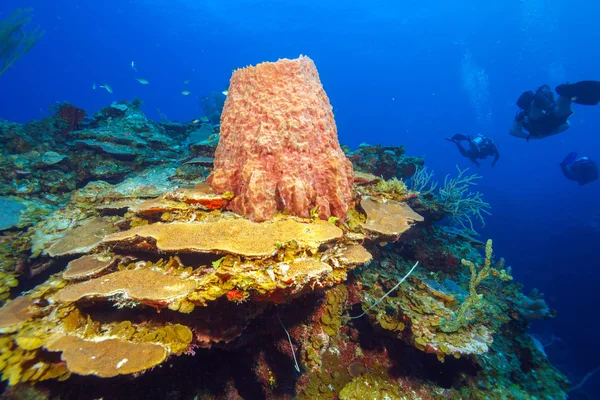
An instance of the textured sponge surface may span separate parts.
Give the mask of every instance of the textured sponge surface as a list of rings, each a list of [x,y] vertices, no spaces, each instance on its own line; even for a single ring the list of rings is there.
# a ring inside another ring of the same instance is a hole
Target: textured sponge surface
[[[256,221],[263,221],[272,217],[276,211],[285,211],[295,216],[308,217],[311,209],[318,205],[319,216],[326,219],[330,216],[345,217],[352,194],[353,173],[351,164],[340,148],[331,104],[321,84],[315,64],[309,57],[301,56],[295,60],[283,59],[276,62],[267,62],[234,71],[221,119],[221,137],[215,155],[215,168],[208,181],[216,193],[232,192],[236,195],[229,206],[231,210]]]

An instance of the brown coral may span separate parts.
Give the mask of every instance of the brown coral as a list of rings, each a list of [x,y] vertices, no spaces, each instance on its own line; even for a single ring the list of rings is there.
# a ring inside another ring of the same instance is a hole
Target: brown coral
[[[225,192],[223,195],[218,195],[214,193],[209,185],[204,182],[190,189],[186,188],[180,188],[173,192],[165,194],[164,198],[179,201],[194,205],[206,210],[223,209],[228,203],[228,198],[233,194]]]
[[[125,270],[112,273],[86,282],[71,284],[59,293],[57,297],[60,302],[74,302],[83,298],[92,298],[96,297],[105,298],[119,294],[136,301],[150,301],[163,302],[172,300],[186,295],[196,288],[197,284],[192,280],[183,280],[177,277],[149,269],[140,269],[138,270]]]
[[[357,185],[370,185],[375,184],[380,181],[382,180],[382,178],[369,173],[362,172],[358,171],[354,171],[354,183]]]
[[[167,212],[171,212],[184,211],[193,209],[210,210],[223,209],[228,203],[229,195],[226,193],[222,195],[215,195],[210,187],[204,182],[192,188],[181,188],[174,191],[166,193],[157,198],[147,200],[139,204],[135,204],[129,208],[130,211],[143,216]]]
[[[299,222],[293,219],[283,219],[261,223],[256,223],[243,219],[218,219],[196,223],[153,224],[136,227],[130,230],[110,235],[103,239],[105,243],[119,244],[121,246],[133,245],[145,239],[151,239],[159,250],[167,251],[212,252],[219,251],[247,256],[264,257],[274,254],[282,244],[294,241],[307,247],[316,247],[323,243],[342,237],[342,231],[334,225],[324,221],[317,221],[310,223]]]
[[[326,263],[310,258],[306,258],[304,259],[297,259],[288,264],[290,269],[286,271],[285,277],[293,280],[296,285],[300,285],[315,279],[320,280],[317,278],[323,277],[332,272],[332,268]]]
[[[327,218],[332,215],[341,218],[345,217],[352,197],[353,171],[352,165],[340,148],[332,108],[320,81],[314,62],[307,57],[302,56],[293,60],[283,59],[273,63],[268,62],[234,71],[221,119],[220,139],[215,156],[215,168],[208,181],[216,193],[233,192],[235,196],[229,206],[230,209],[255,221],[263,221],[272,218],[277,210],[285,211],[297,216],[308,217],[310,210],[317,206],[321,218]]]
[[[68,263],[67,267],[63,273],[63,278],[67,280],[80,280],[92,277],[101,273],[112,266],[115,263],[116,259],[109,257],[107,258],[96,255],[87,255],[74,260]]]
[[[366,198],[361,201],[360,205],[367,215],[367,220],[360,225],[368,231],[385,236],[398,236],[410,228],[413,223],[423,221],[423,217],[412,210],[407,204],[390,200],[384,202],[380,202]]]
[[[47,252],[52,257],[56,257],[70,255],[87,253],[99,244],[104,236],[109,233],[113,232],[117,229],[105,219],[99,218],[91,218],[78,227],[69,231],[49,248]]]
[[[361,245],[350,245],[342,251],[341,260],[346,263],[354,265],[361,264],[365,264],[369,263],[372,259],[372,255]]]
[[[135,204],[129,207],[129,211],[141,216],[149,216],[157,214],[161,214],[167,212],[171,212],[184,211],[188,210],[192,207],[185,203],[164,198],[162,195],[161,197],[153,199],[146,200],[139,204]]]
[[[8,332],[16,330],[21,325],[37,314],[37,313],[34,307],[33,299],[28,295],[24,295],[12,300],[0,309],[0,332]]]
[[[124,374],[131,374],[144,371],[161,363],[166,359],[167,351],[160,345],[149,343],[132,343],[117,339],[109,339],[101,341],[87,341],[74,336],[63,336],[45,346],[48,350],[62,352],[61,359],[66,362],[69,371],[81,375],[95,375],[101,377],[112,377]]]

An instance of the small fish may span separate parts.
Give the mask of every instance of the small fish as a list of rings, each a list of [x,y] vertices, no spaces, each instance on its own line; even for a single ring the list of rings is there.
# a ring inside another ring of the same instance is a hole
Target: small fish
[[[136,78],[137,81],[142,84],[145,85],[149,84],[149,81],[143,78]]]
[[[131,67],[134,71],[138,72],[137,71],[134,61],[132,61],[131,63]]]
[[[93,82],[92,89],[95,90],[96,88],[96,84],[97,83]]]
[[[185,96],[186,96],[190,94],[191,92],[187,90],[184,90],[180,93]]]
[[[191,121],[193,125],[194,124],[196,124],[201,121],[199,119],[195,119]]]
[[[183,81],[184,84],[188,84],[190,81],[191,80],[187,80],[187,79]]]
[[[224,90],[226,91],[222,91],[222,94],[226,96],[228,95],[228,90]]]
[[[107,84],[103,84],[98,87],[106,89],[106,91],[112,94],[113,93],[113,89],[108,85]]]

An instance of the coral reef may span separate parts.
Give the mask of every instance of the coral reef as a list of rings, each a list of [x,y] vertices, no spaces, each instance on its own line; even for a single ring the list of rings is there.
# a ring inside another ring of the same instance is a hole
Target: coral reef
[[[418,157],[410,157],[405,155],[405,150],[403,146],[398,147],[361,144],[355,151],[351,151],[348,147],[344,149],[345,153],[352,162],[357,170],[363,172],[373,174],[387,180],[394,178],[403,179],[407,179],[413,176],[416,172],[418,168],[424,164],[423,159]]]
[[[4,300],[18,283],[32,279],[55,267],[54,262],[39,256],[49,234],[61,236],[61,232],[83,224],[88,215],[78,210],[99,206],[107,216],[147,198],[158,196],[169,190],[203,181],[208,172],[204,166],[192,166],[193,176],[185,176],[185,184],[180,180],[183,174],[178,172],[181,144],[188,135],[201,128],[213,131],[211,123],[189,124],[155,123],[146,119],[139,109],[139,101],[114,103],[89,119],[83,119],[83,111],[72,105],[65,103],[51,108],[55,114],[41,121],[32,121],[24,125],[0,121],[0,185],[3,195],[0,199],[0,268],[2,284],[0,301]],[[65,204],[71,198],[78,198],[81,206],[73,215],[57,215],[55,220],[49,219],[50,214]],[[59,244],[52,250],[67,257],[71,249],[61,249]],[[89,231],[80,238],[94,241],[96,232]],[[42,229],[33,230],[28,230],[39,222],[47,227]],[[163,160],[172,160],[168,167],[152,168],[155,165],[163,166]],[[119,192],[125,190],[131,197],[125,200]],[[218,200],[207,195],[206,201],[213,202]],[[119,183],[119,187],[112,187],[109,182]],[[116,153],[111,152],[116,148],[121,149]]]
[[[527,331],[530,321],[556,316],[538,291],[525,295],[501,259],[493,259],[492,242],[482,243],[464,229],[438,223],[458,210],[447,204],[482,198],[468,191],[472,181],[462,172],[439,191],[420,159],[406,156],[402,147],[361,146],[355,152],[345,151],[355,163],[354,174],[341,153],[337,160],[343,168],[334,180],[329,172],[321,176],[329,188],[346,188],[326,210],[316,194],[307,202],[287,201],[259,214],[241,215],[227,210],[247,193],[235,186],[213,190],[205,180],[214,168],[245,168],[215,153],[220,130],[205,120],[197,124],[155,123],[144,118],[137,102],[117,102],[62,135],[64,124],[59,115],[25,125],[0,122],[0,136],[8,145],[0,149],[0,187],[7,190],[0,203],[7,210],[0,240],[0,341],[0,374],[8,386],[4,398],[100,398],[123,399],[141,398],[398,399],[565,399],[568,382],[551,364]],[[233,141],[232,127],[265,118],[266,135],[276,123],[293,138],[305,121],[296,114],[232,114],[245,95],[235,86],[260,76],[280,76],[313,89],[321,101],[319,118],[332,125],[310,125],[337,145],[331,110],[310,60],[281,61],[289,75],[281,75],[280,65],[264,64],[234,73],[224,116]],[[297,169],[299,161],[325,156],[313,146],[297,159],[286,153],[293,165],[279,174],[308,179],[309,168]],[[304,103],[283,103],[284,111]]]
[[[90,184],[74,194],[66,205],[58,209],[33,229],[33,257],[49,258],[48,263],[67,267],[33,289],[29,295],[19,297],[0,310],[3,331],[15,363],[6,365],[3,375],[11,384],[55,378],[66,379],[72,374],[108,377],[145,371],[172,356],[241,339],[246,326],[266,311],[264,304],[285,304],[309,294],[329,288],[322,312],[314,319],[324,326],[312,345],[316,351],[305,350],[306,364],[318,369],[320,355],[343,325],[342,314],[347,297],[346,287],[341,285],[355,267],[369,263],[373,257],[362,244],[375,226],[388,226],[378,219],[393,221],[398,226],[391,238],[387,231],[370,236],[375,241],[382,235],[389,241],[396,240],[420,218],[408,206],[390,202],[383,205],[385,213],[372,212],[362,217],[370,226],[364,229],[357,225],[352,231],[336,226],[335,221],[282,216],[259,224],[219,210],[228,203],[212,193],[203,185],[162,192],[125,181],[118,186]],[[210,315],[226,315],[229,302],[243,308],[232,314],[236,321],[229,326],[216,321],[210,330],[205,327]],[[116,311],[111,314],[95,309],[99,303],[112,305]],[[49,374],[30,373],[32,364],[44,365]],[[371,212],[376,202],[365,197],[363,207]],[[170,310],[166,318],[153,315],[153,310]],[[146,318],[128,318],[128,310],[135,310]],[[64,363],[56,362],[51,353],[60,353]],[[157,196],[140,202],[139,196]],[[94,359],[93,363],[85,362],[86,357]],[[168,260],[159,257],[170,253]],[[202,309],[212,310],[208,315]]]
[[[314,63],[307,57],[302,56],[294,60],[283,59],[273,63],[264,63],[234,71],[221,121],[220,139],[215,155],[215,169],[207,180],[217,194],[231,191],[235,195],[228,208],[255,221],[263,221],[273,217],[276,211],[284,211],[300,217],[309,217],[311,209],[316,207],[321,218],[327,219],[331,216],[345,218],[352,195],[352,165],[343,153],[338,142],[337,132],[330,103],[323,89]]]

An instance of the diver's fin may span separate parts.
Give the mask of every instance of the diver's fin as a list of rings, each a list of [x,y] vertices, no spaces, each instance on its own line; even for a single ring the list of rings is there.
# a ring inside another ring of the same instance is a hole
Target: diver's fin
[[[469,138],[468,136],[460,133],[458,133],[449,138],[447,138],[445,139],[453,142],[457,142],[463,140],[468,140]]]
[[[572,164],[575,160],[577,156],[577,153],[575,152],[570,152],[565,158],[561,164],[562,165],[568,165]]]
[[[585,105],[597,105],[600,101],[600,81],[594,81],[591,80],[587,81],[582,81],[571,84],[567,83],[556,86],[556,92],[560,95],[571,99],[575,103]]]

